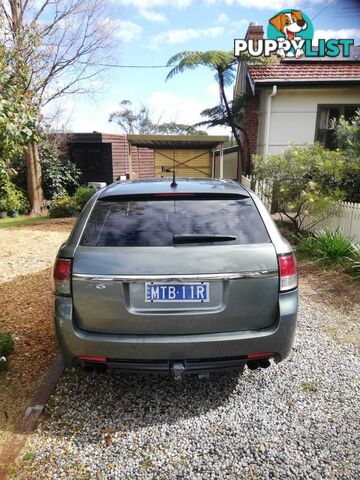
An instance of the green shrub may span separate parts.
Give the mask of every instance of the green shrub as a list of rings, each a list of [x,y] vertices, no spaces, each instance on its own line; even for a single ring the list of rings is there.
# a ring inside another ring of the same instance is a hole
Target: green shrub
[[[255,168],[254,172],[256,180],[264,180],[273,182],[273,191],[264,194],[272,199],[272,203],[276,207],[276,211],[281,213],[291,221],[297,231],[300,230],[305,217],[310,215],[314,220],[314,224],[318,223],[333,210],[337,202],[345,197],[345,193],[335,186],[333,182],[340,182],[345,176],[347,171],[344,157],[341,152],[328,150],[321,145],[317,143],[309,146],[291,146],[280,155],[269,155],[267,161],[261,156],[255,156]]]
[[[11,335],[8,333],[0,333],[0,356],[7,355],[8,355],[12,352],[13,348],[13,341]]]
[[[316,241],[314,235],[310,234],[308,234],[305,236],[300,234],[298,235],[294,235],[294,239],[297,244],[296,248],[297,252],[304,255],[309,257],[314,256],[317,249]]]
[[[0,372],[5,371],[9,370],[8,369],[8,361],[6,357],[4,356],[0,356]]]
[[[52,202],[49,210],[49,214],[51,218],[73,217],[78,215],[80,210],[77,203],[73,197],[65,196],[56,198]]]
[[[4,211],[9,212],[18,211],[21,213],[28,213],[30,206],[27,198],[22,191],[15,186],[9,179],[3,179],[0,183],[0,211]]]
[[[1,193],[0,196],[0,212],[7,212],[8,210],[8,206],[7,199],[5,197],[1,197]]]
[[[82,187],[78,187],[73,198],[75,198],[74,199],[78,205],[80,210],[82,210],[85,206],[89,199],[94,195],[95,191],[94,187],[80,186]]]
[[[345,265],[353,262],[357,254],[357,250],[353,243],[354,239],[343,236],[338,229],[331,231],[328,229],[320,231],[313,235],[308,235],[305,237],[299,236],[299,244],[298,251],[308,256],[317,258],[320,262]]]
[[[79,184],[79,180],[81,172],[73,162],[67,158],[61,158],[61,154],[55,145],[52,145],[45,141],[44,143],[39,145],[39,150],[42,172],[42,185],[45,199],[50,200],[58,196],[73,195]]]
[[[8,366],[7,358],[6,357],[12,352],[13,348],[13,341],[11,335],[7,333],[0,333],[0,371],[2,371],[7,370]]]
[[[67,153],[64,148],[60,148],[45,137],[42,140],[38,147],[42,173],[42,186],[45,200],[51,200],[57,197],[69,195],[72,196],[79,185],[79,180],[81,172],[75,164],[67,157]],[[19,158],[12,161],[12,166],[16,174],[13,178],[13,182],[21,189],[26,189],[26,165],[23,158]]]
[[[338,148],[343,151],[348,167],[348,173],[344,179],[338,184],[340,188],[346,192],[346,200],[351,202],[358,203],[360,202],[360,108],[351,119],[346,119],[342,116],[338,120],[334,119],[331,122],[331,128],[333,129],[337,143]]]
[[[26,196],[21,190],[17,190],[17,195],[19,204],[19,208],[18,210],[20,214],[27,214],[30,210],[30,204]]]

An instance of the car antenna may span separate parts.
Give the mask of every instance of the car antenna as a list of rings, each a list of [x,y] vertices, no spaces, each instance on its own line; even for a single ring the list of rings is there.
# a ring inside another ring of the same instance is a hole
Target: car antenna
[[[170,186],[173,188],[177,187],[178,184],[177,184],[175,176],[176,175],[175,168],[173,171],[173,178],[172,182]]]

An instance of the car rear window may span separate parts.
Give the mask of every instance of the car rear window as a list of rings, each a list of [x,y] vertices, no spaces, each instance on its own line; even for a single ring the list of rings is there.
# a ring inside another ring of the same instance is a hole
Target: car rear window
[[[171,199],[165,198],[142,200],[126,200],[123,196],[121,200],[98,200],[86,225],[80,244],[84,246],[119,246],[123,247],[144,246],[174,246],[174,236],[185,235],[211,235],[232,236],[237,238],[229,241],[219,243],[232,244],[269,243],[270,240],[262,219],[251,198],[247,197],[239,197],[228,199],[217,199],[183,198]]]

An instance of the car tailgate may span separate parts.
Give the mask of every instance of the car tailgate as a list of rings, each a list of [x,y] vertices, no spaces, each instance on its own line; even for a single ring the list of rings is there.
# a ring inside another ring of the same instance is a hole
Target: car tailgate
[[[155,247],[108,247],[104,248],[83,246],[78,247],[74,256],[72,285],[75,319],[79,327],[85,330],[96,332],[128,334],[193,334],[261,329],[268,327],[276,321],[278,313],[278,292],[279,286],[277,257],[274,247],[270,242],[261,244],[213,245],[200,246],[184,245]],[[203,281],[209,284],[209,298],[206,303],[186,301],[159,302],[151,303],[145,301],[145,284],[153,280],[166,284],[180,284]]]

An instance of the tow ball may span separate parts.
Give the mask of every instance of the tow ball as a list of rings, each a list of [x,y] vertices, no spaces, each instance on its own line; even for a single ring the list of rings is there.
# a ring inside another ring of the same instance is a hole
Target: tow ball
[[[171,364],[170,368],[171,370],[171,374],[175,381],[176,380],[180,380],[184,377],[185,373],[185,367],[183,362],[179,361],[173,361]]]

